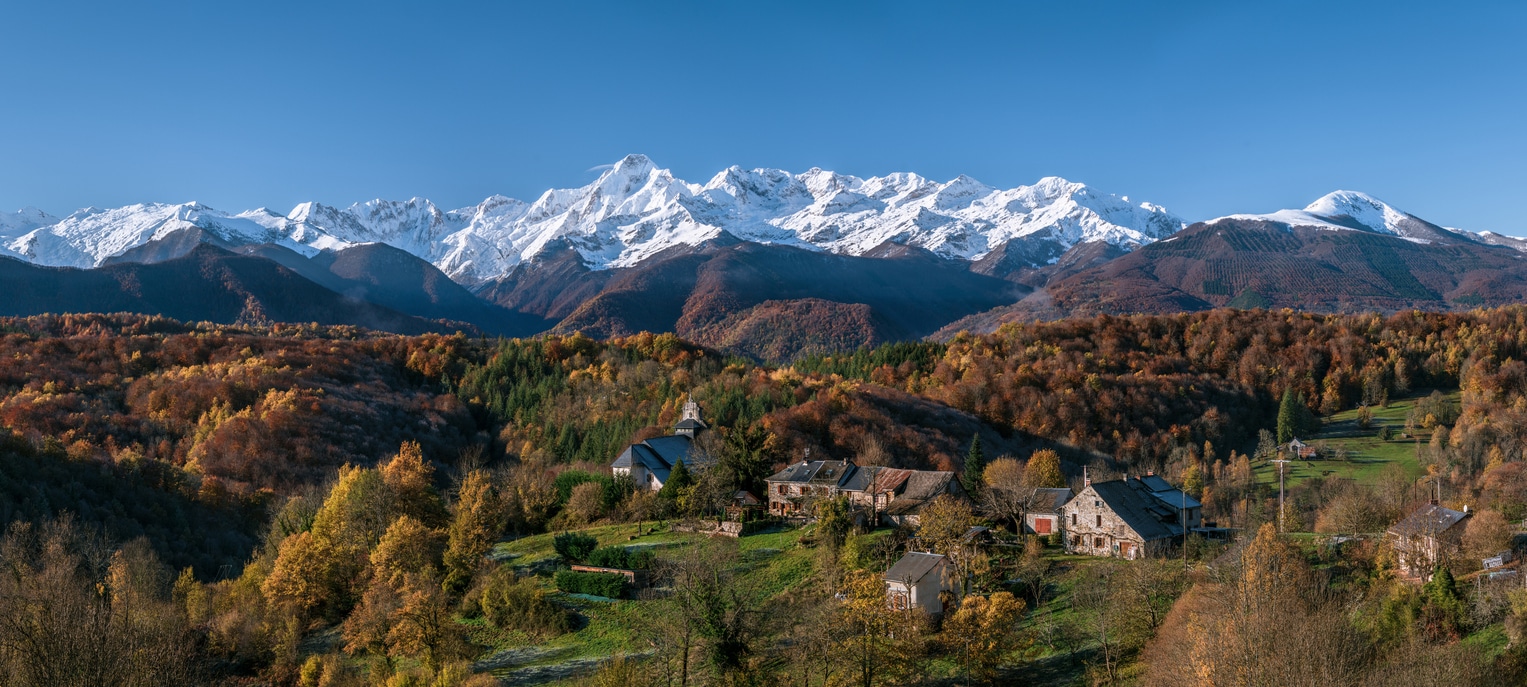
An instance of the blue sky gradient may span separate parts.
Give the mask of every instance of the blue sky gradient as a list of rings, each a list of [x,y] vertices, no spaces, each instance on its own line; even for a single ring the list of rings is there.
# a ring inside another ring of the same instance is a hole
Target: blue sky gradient
[[[610,3],[7,3],[0,6],[0,209],[36,206],[60,215],[81,207],[196,200],[227,210],[425,196],[446,207],[468,206],[495,192],[530,200],[546,188],[582,185],[596,176],[589,169],[638,151],[694,182],[732,164],[802,171],[814,165],[861,176],[908,170],[944,181],[962,173],[1005,188],[1053,174],[1163,205],[1187,219],[1300,206],[1337,187],[1364,191],[1442,225],[1523,235],[1527,222],[1517,208],[1527,175],[1527,5],[1376,2],[767,3],[645,2]]]

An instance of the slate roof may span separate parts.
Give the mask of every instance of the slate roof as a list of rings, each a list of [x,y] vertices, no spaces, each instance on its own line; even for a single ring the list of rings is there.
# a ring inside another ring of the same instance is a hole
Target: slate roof
[[[905,491],[897,498],[898,502],[903,499],[912,500],[930,500],[941,494],[950,493],[950,482],[955,481],[955,473],[947,471],[914,471],[907,479]]]
[[[1139,480],[1113,480],[1092,483],[1091,488],[1110,509],[1118,517],[1144,541],[1148,541],[1181,535],[1181,527],[1164,524],[1163,519],[1176,518],[1175,511],[1162,505],[1143,485],[1137,488],[1131,482]]]
[[[806,484],[827,484],[838,486],[845,483],[855,471],[855,465],[846,461],[805,461],[791,464],[778,473],[767,478],[765,482],[784,482]]]
[[[1432,504],[1428,504],[1417,509],[1389,529],[1390,533],[1402,536],[1419,536],[1440,534],[1467,518],[1470,514]]]
[[[908,552],[884,574],[884,580],[912,584],[916,584],[920,581],[940,563],[945,559],[944,555],[916,552]]]
[[[1035,492],[1030,510],[1031,512],[1056,513],[1072,498],[1072,491],[1068,488],[1037,488]]]
[[[708,427],[704,422],[697,419],[684,419],[676,423],[674,427],[675,430],[689,429],[703,429]]]
[[[689,455],[693,444],[690,437],[681,435],[668,435],[654,438],[628,446],[611,464],[611,468],[629,468],[639,465],[653,474],[659,482],[666,482],[674,465],[681,461],[685,462],[689,467],[698,469],[709,465],[710,461],[704,458],[702,454]]]

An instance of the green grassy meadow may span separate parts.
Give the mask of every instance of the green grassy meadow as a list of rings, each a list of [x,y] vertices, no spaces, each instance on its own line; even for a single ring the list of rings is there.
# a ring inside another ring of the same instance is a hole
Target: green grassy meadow
[[[1366,430],[1358,426],[1358,409],[1345,410],[1322,420],[1322,431],[1313,436],[1300,437],[1305,443],[1327,446],[1328,455],[1340,447],[1347,452],[1347,460],[1296,460],[1286,465],[1286,484],[1292,486],[1314,477],[1351,479],[1363,484],[1375,484],[1390,466],[1398,466],[1413,481],[1426,472],[1417,459],[1416,445],[1430,440],[1430,432],[1418,429],[1416,435],[1403,438],[1405,418],[1421,396],[1392,401],[1387,407],[1372,407],[1372,423]],[[1260,460],[1252,467],[1260,482],[1274,485],[1278,483],[1278,464]],[[1387,425],[1393,436],[1387,441],[1379,439],[1379,429]],[[1459,392],[1446,394],[1457,403]]]

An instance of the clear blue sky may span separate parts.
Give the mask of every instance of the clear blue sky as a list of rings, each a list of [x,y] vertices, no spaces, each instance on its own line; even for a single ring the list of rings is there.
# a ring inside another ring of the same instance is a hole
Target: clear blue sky
[[[944,180],[962,173],[1004,188],[1055,174],[1165,206],[1188,219],[1301,206],[1336,187],[1366,191],[1434,222],[1527,235],[1527,221],[1516,213],[1527,170],[1527,4],[1269,2],[737,3],[732,2],[360,3],[317,2],[77,3],[59,1],[0,4],[0,208],[33,205],[59,215],[79,207],[196,200],[227,210],[424,196],[450,207],[470,205],[495,192],[531,200],[545,188],[581,185],[594,177],[590,168],[638,151],[694,182],[727,166],[831,169],[862,176],[905,170]]]

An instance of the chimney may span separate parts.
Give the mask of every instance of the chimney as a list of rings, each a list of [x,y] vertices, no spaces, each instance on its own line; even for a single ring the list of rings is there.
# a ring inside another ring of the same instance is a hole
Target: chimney
[[[1147,476],[1154,476],[1154,470],[1152,469],[1148,469],[1146,475]]]
[[[1084,488],[1090,486],[1091,482],[1086,468],[1088,467],[1084,466]]]
[[[1462,508],[1462,512],[1466,515],[1469,513],[1469,507],[1466,503]]]

